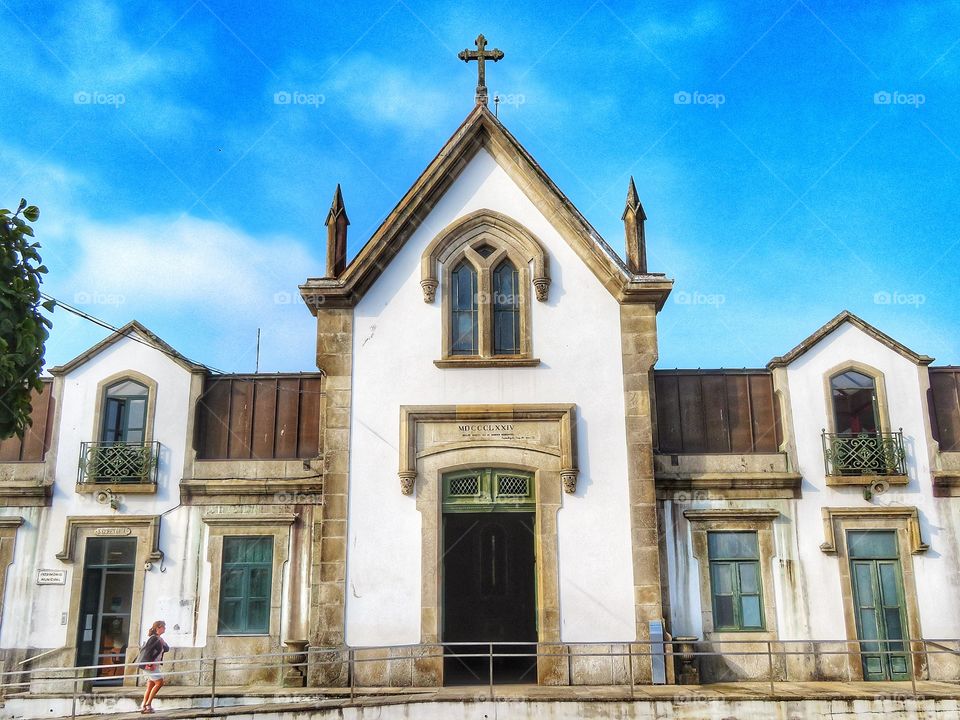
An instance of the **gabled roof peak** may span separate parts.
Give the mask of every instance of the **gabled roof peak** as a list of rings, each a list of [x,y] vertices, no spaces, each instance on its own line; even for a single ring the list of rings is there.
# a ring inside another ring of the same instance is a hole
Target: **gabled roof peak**
[[[928,365],[933,362],[934,358],[916,353],[888,335],[848,310],[844,310],[784,355],[775,357],[767,364],[768,369],[787,366],[818,344],[826,337],[845,323],[849,323],[914,363],[921,365]]]
[[[65,375],[115,344],[122,339],[131,337],[134,333],[140,336],[145,343],[166,355],[190,372],[197,372],[209,370],[206,366],[192,361],[184,356],[138,321],[134,319],[114,331],[108,336],[65,364],[51,368],[48,372],[52,375]]]
[[[480,149],[486,149],[591,269],[605,287],[621,302],[655,302],[660,310],[672,287],[672,282],[661,273],[633,273],[549,177],[529,153],[484,104],[477,104],[343,272],[335,278],[310,278],[300,287],[301,295],[314,315],[320,304],[330,307],[353,306],[365,293]]]

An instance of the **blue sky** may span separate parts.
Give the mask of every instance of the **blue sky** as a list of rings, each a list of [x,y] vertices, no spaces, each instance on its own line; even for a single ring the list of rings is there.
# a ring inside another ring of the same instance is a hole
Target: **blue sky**
[[[0,47],[6,102],[0,106],[0,203],[10,206],[23,196],[42,208],[37,230],[50,271],[46,291],[118,326],[134,316],[191,358],[228,371],[253,371],[257,328],[263,328],[261,370],[313,370],[313,325],[295,285],[323,272],[325,212],[338,181],[351,219],[349,254],[356,252],[472,108],[476,70],[455,58],[482,31],[507,57],[487,70],[488,87],[504,97],[499,116],[607,240],[622,253],[621,215],[628,179],[633,174],[646,211],[649,266],[675,279],[675,290],[660,316],[660,367],[755,367],[786,351],[841,310],[847,308],[939,364],[960,364],[960,303],[958,299],[960,160],[960,3],[812,1],[746,2],[436,2],[377,0],[361,3],[283,3],[282,9],[251,2],[175,0],[153,4],[88,0],[66,3],[0,1],[8,41]],[[106,333],[61,310],[56,312],[47,365],[65,362]],[[277,93],[298,93],[299,103],[277,103]]]

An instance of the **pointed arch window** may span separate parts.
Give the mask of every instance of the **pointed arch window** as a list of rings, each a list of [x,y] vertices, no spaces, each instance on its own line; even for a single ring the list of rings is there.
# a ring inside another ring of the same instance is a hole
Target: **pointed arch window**
[[[467,260],[462,260],[451,273],[451,355],[473,356],[479,354],[479,313],[477,293],[478,289],[478,279],[476,271]]]
[[[493,272],[492,314],[493,318],[493,355],[520,355],[520,314],[521,306],[519,292],[519,273],[509,259],[504,259]]]

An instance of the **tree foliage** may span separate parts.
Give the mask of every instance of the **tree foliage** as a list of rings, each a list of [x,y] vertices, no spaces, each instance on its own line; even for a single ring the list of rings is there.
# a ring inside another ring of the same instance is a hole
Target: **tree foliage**
[[[42,263],[31,225],[39,219],[39,209],[22,199],[16,212],[0,208],[0,439],[16,435],[21,436],[30,424],[31,393],[42,389],[40,377],[44,361],[45,344],[52,326],[50,319],[41,312],[41,308],[53,312],[54,302],[42,300],[40,286],[47,269]]]

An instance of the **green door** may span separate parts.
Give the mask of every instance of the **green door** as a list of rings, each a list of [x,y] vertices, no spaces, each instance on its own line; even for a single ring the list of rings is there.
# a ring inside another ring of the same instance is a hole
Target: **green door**
[[[850,531],[847,535],[858,637],[861,641],[860,647],[864,680],[908,680],[910,676],[909,654],[905,650],[906,616],[901,571],[895,531]]]

